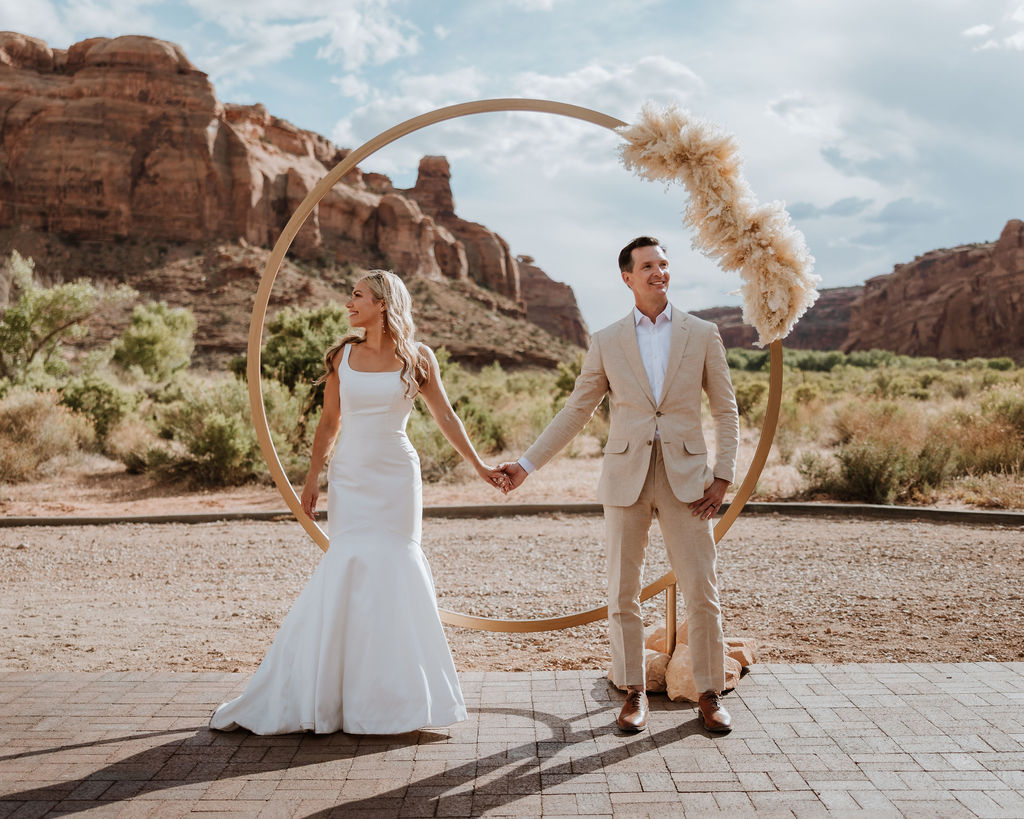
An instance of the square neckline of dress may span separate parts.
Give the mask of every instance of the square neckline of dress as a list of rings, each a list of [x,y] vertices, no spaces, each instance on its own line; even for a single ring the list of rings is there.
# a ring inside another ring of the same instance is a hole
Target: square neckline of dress
[[[352,348],[352,344],[346,344],[342,362],[342,364],[351,372],[359,374],[385,374],[402,373],[402,368],[394,370],[374,371],[364,371],[356,369],[350,365],[349,354]]]

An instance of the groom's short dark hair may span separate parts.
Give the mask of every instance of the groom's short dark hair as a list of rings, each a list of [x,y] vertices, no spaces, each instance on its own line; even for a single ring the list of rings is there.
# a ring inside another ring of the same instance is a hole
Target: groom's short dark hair
[[[632,253],[634,249],[650,246],[656,246],[661,247],[664,252],[665,248],[656,237],[649,236],[639,236],[626,245],[619,253],[618,258],[618,264],[621,272],[631,271],[633,266]]]

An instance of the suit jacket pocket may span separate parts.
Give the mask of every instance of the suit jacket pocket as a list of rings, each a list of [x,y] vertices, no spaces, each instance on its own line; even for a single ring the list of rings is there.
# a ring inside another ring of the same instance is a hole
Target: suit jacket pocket
[[[686,452],[693,455],[700,454],[707,454],[707,449],[706,444],[702,439],[696,438],[689,438],[684,441],[684,445]]]
[[[609,439],[603,449],[603,454],[623,454],[628,448],[628,439]]]

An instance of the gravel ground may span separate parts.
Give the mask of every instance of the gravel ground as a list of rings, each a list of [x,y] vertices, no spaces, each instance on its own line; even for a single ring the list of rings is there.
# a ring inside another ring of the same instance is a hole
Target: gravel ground
[[[71,671],[128,670],[253,670],[321,554],[294,522],[235,522],[194,525],[135,525],[0,529],[0,670]],[[1024,535],[1020,528],[947,524],[749,516],[738,521],[720,546],[719,574],[727,636],[752,636],[760,643],[763,661],[791,662],[1024,660]],[[601,517],[556,515],[475,520],[424,520],[424,546],[432,566],[442,607],[474,614],[511,618],[556,615],[603,604],[604,578]],[[603,622],[566,631],[542,634],[504,635],[448,627],[449,638],[459,669],[603,668],[609,660]],[[655,526],[646,573],[651,580],[666,570],[664,550]],[[656,625],[664,614],[661,596],[647,604],[646,622]]]

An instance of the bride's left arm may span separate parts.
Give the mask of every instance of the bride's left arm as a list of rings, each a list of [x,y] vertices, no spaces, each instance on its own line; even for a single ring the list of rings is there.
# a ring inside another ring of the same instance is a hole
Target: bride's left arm
[[[426,368],[426,379],[420,386],[419,394],[442,433],[457,452],[472,465],[480,477],[504,489],[508,479],[501,470],[487,465],[480,458],[472,444],[461,420],[456,413],[448,398],[441,380],[439,365],[433,352],[427,345],[419,344],[419,351]]]

